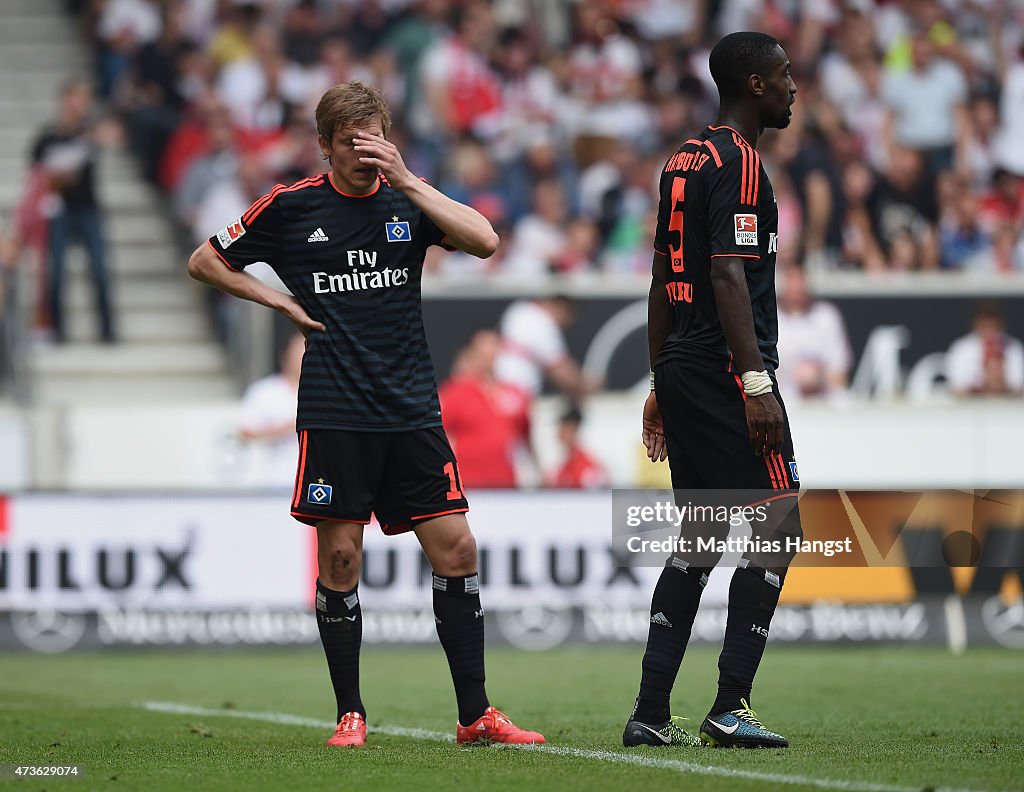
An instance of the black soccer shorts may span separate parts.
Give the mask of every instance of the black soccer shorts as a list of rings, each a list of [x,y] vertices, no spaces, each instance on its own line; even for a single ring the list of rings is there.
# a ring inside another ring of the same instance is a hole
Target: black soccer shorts
[[[442,427],[400,432],[370,432],[313,429],[299,431],[299,458],[290,514],[301,522],[314,526],[323,519],[367,524],[375,513],[384,533],[392,535],[410,531],[416,522],[435,517],[468,511],[468,502],[463,492],[456,459]]]
[[[788,416],[776,382],[772,388],[785,417],[785,436],[781,453],[767,457],[756,456],[750,444],[744,406],[744,395],[739,375],[724,369],[720,371],[678,360],[668,360],[655,368],[655,383],[658,405],[662,416],[674,490],[711,489],[779,491],[799,490],[799,477]]]

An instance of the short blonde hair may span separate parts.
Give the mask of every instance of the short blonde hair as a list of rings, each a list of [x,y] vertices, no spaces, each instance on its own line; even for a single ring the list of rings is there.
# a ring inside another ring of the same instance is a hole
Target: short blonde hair
[[[318,134],[330,143],[338,129],[363,126],[376,120],[380,121],[384,135],[387,136],[391,126],[390,113],[382,92],[377,88],[358,81],[336,84],[326,91],[319,101],[315,113],[316,126]]]

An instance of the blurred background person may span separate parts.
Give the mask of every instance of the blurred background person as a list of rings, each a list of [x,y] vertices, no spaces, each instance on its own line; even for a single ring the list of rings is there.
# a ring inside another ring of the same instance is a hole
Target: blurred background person
[[[892,141],[921,153],[928,168],[934,173],[950,170],[954,165],[956,148],[967,133],[968,122],[966,117],[967,85],[961,66],[951,58],[940,56],[927,31],[920,31],[911,38],[911,62],[908,69],[900,63],[887,69],[883,83],[882,94],[891,114]]]
[[[92,123],[93,97],[91,86],[79,80],[72,80],[65,85],[61,93],[57,119],[40,132],[32,148],[31,161],[42,168],[49,181],[49,194],[44,205],[49,219],[49,265],[47,273],[48,304],[54,339],[59,344],[66,340],[63,299],[66,275],[65,270],[67,246],[74,241],[81,241],[87,252],[100,325],[100,336],[105,343],[115,342],[114,320],[101,210],[95,185],[96,147],[107,130]]]
[[[558,425],[558,440],[564,455],[562,463],[550,478],[550,486],[565,489],[596,489],[608,487],[611,483],[603,465],[582,444],[580,437],[580,428],[583,421],[583,415],[579,408],[573,405],[561,415]]]
[[[513,302],[503,314],[500,323],[501,350],[495,363],[495,374],[500,381],[518,388],[533,398],[540,394],[546,377],[561,391],[573,399],[581,399],[599,389],[600,383],[587,376],[582,370],[579,363],[570,356],[563,332],[573,323],[575,316],[573,302],[566,295]]]
[[[951,392],[957,396],[1003,396],[1020,395],[1024,387],[1024,346],[1021,341],[1008,335],[1005,330],[1005,322],[1001,311],[995,302],[986,302],[979,305],[973,317],[971,332],[959,338],[950,346],[946,359],[946,376]]]
[[[474,334],[468,345],[459,352],[450,377],[438,387],[444,425],[456,455],[462,483],[465,488],[515,488],[521,478],[516,468],[526,461],[535,466],[530,438],[530,396],[515,386],[500,381],[495,377],[494,368],[501,344],[499,335],[493,330],[481,330]]]
[[[239,435],[244,442],[262,447],[263,451],[257,458],[260,463],[255,484],[274,487],[287,487],[293,485],[298,457],[298,446],[296,430],[296,417],[299,381],[306,340],[297,333],[288,340],[280,355],[278,371],[250,384],[244,392],[239,409]]]
[[[778,343],[781,364],[778,370],[779,387],[794,398],[835,397],[846,391],[851,360],[851,352],[842,316],[836,306],[829,302],[814,298],[808,286],[806,273],[802,268],[793,266],[779,272]]]

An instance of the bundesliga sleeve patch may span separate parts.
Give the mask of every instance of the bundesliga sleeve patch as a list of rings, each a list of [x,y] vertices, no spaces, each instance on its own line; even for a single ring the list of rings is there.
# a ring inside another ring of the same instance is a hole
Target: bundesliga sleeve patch
[[[736,245],[755,246],[758,244],[757,235],[757,214],[734,214],[735,234],[735,241]]]
[[[222,247],[226,249],[236,241],[245,235],[246,231],[240,218],[217,233],[217,238]]]

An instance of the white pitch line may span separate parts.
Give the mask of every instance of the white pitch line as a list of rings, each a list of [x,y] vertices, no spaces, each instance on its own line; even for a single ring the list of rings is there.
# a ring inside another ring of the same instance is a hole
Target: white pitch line
[[[920,792],[922,786],[904,786],[820,778],[719,767],[675,759],[662,759],[641,754],[630,754],[603,750],[547,745],[530,745],[526,746],[500,746],[505,749],[512,748],[560,756],[569,756],[603,762],[669,770],[700,775],[736,778],[780,784],[801,785],[844,792]],[[143,709],[163,713],[215,717],[224,717],[323,729],[335,729],[335,722],[276,712],[259,712],[197,707],[180,703],[151,701],[138,704]],[[372,733],[438,742],[453,743],[452,734],[421,729],[392,726],[368,726],[368,731]],[[978,792],[976,790],[935,787],[933,792]]]
[[[338,725],[334,722],[283,713],[243,711],[228,709],[203,708],[172,702],[144,702],[140,706],[147,710],[166,713],[213,717],[218,716],[281,724],[333,730]],[[454,742],[454,737],[449,734],[414,728],[383,726],[368,726],[368,732],[430,741],[447,742]]]

